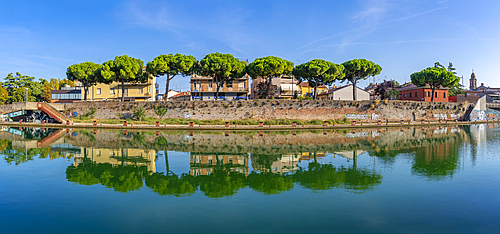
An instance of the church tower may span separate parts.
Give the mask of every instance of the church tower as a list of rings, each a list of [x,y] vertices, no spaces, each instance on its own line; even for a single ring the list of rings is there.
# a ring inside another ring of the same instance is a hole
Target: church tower
[[[477,89],[477,80],[474,72],[473,70],[471,76],[470,81],[470,85],[469,89],[472,90]]]

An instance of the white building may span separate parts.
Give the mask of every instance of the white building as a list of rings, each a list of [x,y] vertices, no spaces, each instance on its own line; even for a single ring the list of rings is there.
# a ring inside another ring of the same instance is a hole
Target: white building
[[[353,88],[351,84],[348,85],[329,90],[329,92],[318,95],[318,99],[323,100],[353,100]],[[358,87],[356,87],[357,91],[356,96],[357,96],[356,101],[370,100],[370,93]]]

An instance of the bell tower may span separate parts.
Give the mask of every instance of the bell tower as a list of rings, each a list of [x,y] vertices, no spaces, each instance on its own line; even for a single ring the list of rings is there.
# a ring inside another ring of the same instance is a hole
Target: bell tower
[[[470,80],[470,86],[469,88],[470,90],[477,89],[477,80],[473,69]]]

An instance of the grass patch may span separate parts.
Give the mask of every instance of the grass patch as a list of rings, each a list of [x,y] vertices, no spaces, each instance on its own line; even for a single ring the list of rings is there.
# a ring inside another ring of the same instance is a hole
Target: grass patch
[[[130,124],[141,124],[154,125],[158,121],[162,125],[166,124],[169,125],[188,125],[191,121],[196,125],[224,125],[226,121],[231,125],[258,125],[261,121],[265,125],[292,125],[293,121],[298,125],[322,125],[324,120],[315,120],[305,121],[301,120],[279,119],[260,121],[253,119],[235,120],[221,120],[223,119],[209,120],[186,119],[170,118],[164,119],[160,119],[153,117],[148,117],[141,120],[128,119],[91,119],[83,116],[81,117],[72,118],[74,123],[93,123],[94,120],[100,124],[123,124],[123,121],[126,121]],[[327,123],[330,124],[349,124],[352,122],[346,119],[342,120],[328,120]]]

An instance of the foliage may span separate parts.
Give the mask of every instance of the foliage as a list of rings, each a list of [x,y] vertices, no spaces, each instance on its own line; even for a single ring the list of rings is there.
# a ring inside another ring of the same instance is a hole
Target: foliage
[[[451,87],[450,88],[448,92],[449,92],[449,96],[456,96],[460,94],[464,94],[463,87],[464,89],[464,86],[458,82],[457,81],[456,85],[454,85]]]
[[[153,61],[147,63],[146,70],[149,74],[157,77],[166,75],[166,93],[169,89],[169,82],[177,75],[187,76],[191,75],[194,71],[195,66],[197,62],[196,58],[190,55],[175,54],[175,55],[170,54],[168,55],[160,55],[154,58]]]
[[[458,169],[460,165],[459,156],[459,152],[460,144],[453,143],[451,144],[438,144],[424,148],[420,148],[416,150],[416,152],[412,167],[412,173],[418,175],[419,175],[431,180],[442,180],[447,178],[451,178]],[[440,150],[445,148],[448,152],[444,153]]]
[[[432,90],[431,101],[434,101],[435,94],[435,89],[441,87],[450,87],[455,86],[458,82],[458,78],[452,72],[448,71],[443,67],[437,66],[433,67],[430,67],[418,72],[411,74],[411,80],[413,84],[420,87],[428,85],[430,86]]]
[[[259,77],[263,79],[267,79],[266,92],[264,99],[270,98],[270,94],[271,84],[273,78],[279,78],[283,75],[286,75],[291,73],[293,69],[294,65],[292,62],[273,56],[269,56],[265,57],[256,59],[246,67],[246,72],[254,79]]]
[[[382,176],[373,172],[365,170],[361,170],[354,168],[356,167],[350,168],[341,167],[337,168],[330,164],[309,163],[308,170],[301,168],[292,176],[295,182],[306,188],[310,189],[314,191],[327,190],[335,188],[364,191],[374,187],[382,182]]]
[[[108,163],[96,163],[87,158],[84,158],[82,163],[79,163],[78,166],[69,166],[66,170],[66,177],[68,181],[84,185],[93,185],[99,183],[108,188],[112,188],[116,191],[125,193],[140,189],[143,185],[143,177],[147,172],[147,166],[127,165],[122,165],[114,166]]]
[[[71,87],[75,87],[75,82],[71,80],[66,79],[60,80],[60,79],[58,80],[59,84],[59,89],[60,89],[66,86],[67,85]],[[52,78],[51,81],[52,83]]]
[[[74,64],[68,67],[67,70],[66,75],[68,80],[73,81],[77,81],[81,83],[84,89],[83,91],[84,93],[84,101],[88,100],[87,99],[87,95],[89,87],[94,85],[100,82],[97,77],[95,73],[99,67],[99,65],[95,63],[91,62],[84,62],[82,63]]]
[[[217,86],[216,91],[216,100],[218,99],[219,91],[223,84],[235,79],[243,77],[245,74],[245,62],[241,61],[230,54],[212,53],[205,56],[200,62],[196,70],[197,73],[203,76],[210,76],[215,82]]]
[[[391,94],[391,90],[395,90],[395,86],[394,81],[390,80],[389,81],[383,80],[385,81],[381,83],[376,86],[374,92],[375,94],[380,96],[381,99],[389,99]]]
[[[215,170],[211,175],[207,176],[200,176],[200,189],[207,197],[216,198],[228,197],[234,195],[239,190],[246,187],[246,179],[244,175],[239,173],[231,173],[224,170]]]
[[[178,197],[189,196],[193,194],[197,191],[197,184],[193,183],[194,180],[192,175],[184,174],[180,177],[174,174],[170,175],[165,175],[162,173],[153,173],[153,174],[146,176],[145,179],[146,186],[150,188],[155,192],[163,196],[165,195]]]
[[[294,188],[294,183],[291,177],[286,175],[275,174],[270,172],[262,173],[258,173],[252,172],[247,178],[249,187],[258,192],[262,193],[266,195],[279,194],[289,191]]]
[[[0,86],[0,105],[7,104],[9,98],[9,94],[7,90],[7,89],[3,88],[5,87]]]
[[[159,116],[159,119],[162,119],[164,115],[168,112],[168,108],[169,107],[160,105],[153,108],[155,109],[155,113]]]
[[[228,120],[218,119],[202,119],[204,120],[194,119],[174,118],[158,119],[154,117],[148,117],[141,120],[127,120],[132,124],[147,124],[154,125],[157,120],[160,124],[175,125],[187,125],[191,122],[197,125],[224,125],[226,121],[231,125],[258,125],[259,121],[255,119]],[[312,120],[308,121],[289,119],[274,119],[262,121],[264,125],[292,125],[293,121],[298,125],[322,125],[323,121],[321,120]],[[96,123],[109,124],[122,124],[124,120],[118,119],[98,119]],[[80,116],[79,116],[72,119],[76,123],[91,123],[95,120]],[[327,120],[328,123],[343,124],[350,124],[351,122],[345,118],[341,120]]]
[[[116,56],[114,60],[110,60],[104,63],[97,69],[96,74],[98,81],[104,83],[120,82],[122,87],[122,97],[121,101],[123,102],[125,97],[124,95],[125,91],[125,82],[136,83],[140,83],[146,81],[148,77],[143,71],[143,61],[125,55],[121,56]]]
[[[143,106],[139,106],[135,108],[134,107],[133,114],[134,118],[137,120],[142,121],[142,119],[144,119],[146,115],[146,111]]]
[[[42,86],[42,91],[43,89],[41,96],[42,100],[46,102],[50,102],[51,100],[51,91],[54,90],[58,90],[60,89],[59,80],[54,78],[51,78],[50,81],[44,80],[46,79],[40,79],[40,82]]]
[[[30,101],[42,101],[42,96],[43,88],[41,83],[34,81],[35,77],[21,75],[18,71],[15,76],[10,72],[7,77],[4,78],[5,82],[0,82],[0,85],[6,89],[8,93],[8,98],[6,102],[8,104],[14,102],[24,102],[25,100]],[[25,99],[26,93],[28,94],[27,99]]]
[[[315,59],[305,63],[298,65],[294,68],[292,73],[299,83],[303,80],[307,80],[310,86],[314,86],[314,92],[313,99],[317,99],[317,87],[321,85],[326,85],[330,84],[336,80],[344,78],[344,66],[335,64],[327,61],[318,59]]]
[[[391,89],[387,94],[387,99],[394,100],[399,100],[400,98],[400,93],[395,89]]]
[[[449,90],[449,96],[456,96],[459,94],[464,94],[463,88],[465,87],[457,81],[456,84],[451,86]],[[450,61],[449,64],[447,68],[447,70],[454,74],[456,77],[457,71],[456,73],[456,68],[454,68],[452,63]],[[460,82],[460,79],[457,75],[457,77],[459,80]]]
[[[345,80],[351,82],[353,87],[353,99],[357,101],[357,91],[356,93],[357,82],[362,79],[367,79],[368,77],[372,77],[381,73],[382,67],[377,64],[371,61],[364,59],[355,59],[342,63],[345,68]]]

